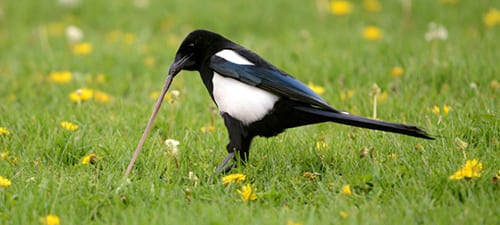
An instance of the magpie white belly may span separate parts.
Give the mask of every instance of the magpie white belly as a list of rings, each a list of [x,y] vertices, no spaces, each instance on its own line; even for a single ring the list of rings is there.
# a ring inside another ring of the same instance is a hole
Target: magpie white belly
[[[214,99],[221,113],[227,113],[234,118],[239,120],[246,125],[261,119],[270,111],[271,111],[279,97],[273,94],[258,88],[246,84],[234,79],[224,77],[216,73],[215,72],[212,80],[213,84],[213,93]]]

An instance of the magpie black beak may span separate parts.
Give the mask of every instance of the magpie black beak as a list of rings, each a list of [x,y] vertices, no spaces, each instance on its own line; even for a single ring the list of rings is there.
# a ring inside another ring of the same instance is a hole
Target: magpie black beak
[[[191,55],[187,55],[175,60],[171,65],[169,70],[168,75],[171,76],[175,77],[178,73],[188,65],[190,61]]]
[[[145,129],[132,158],[125,172],[125,177],[127,177],[131,171],[136,160],[141,150],[147,136],[151,128],[155,118],[160,108],[166,94],[172,82],[174,77],[189,63],[190,56],[186,56],[174,61],[170,67],[165,83],[158,99]]]

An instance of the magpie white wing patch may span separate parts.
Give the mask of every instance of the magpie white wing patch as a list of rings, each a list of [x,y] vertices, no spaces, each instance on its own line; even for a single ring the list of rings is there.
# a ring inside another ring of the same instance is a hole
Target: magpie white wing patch
[[[279,98],[278,96],[258,88],[246,84],[232,78],[227,78],[215,72],[212,79],[213,85],[213,93],[214,99],[221,113],[227,113],[247,125],[261,119],[273,108],[275,103]],[[238,64],[245,65],[254,65],[250,61],[232,50],[225,49],[217,53],[216,55],[223,58],[228,61]]]

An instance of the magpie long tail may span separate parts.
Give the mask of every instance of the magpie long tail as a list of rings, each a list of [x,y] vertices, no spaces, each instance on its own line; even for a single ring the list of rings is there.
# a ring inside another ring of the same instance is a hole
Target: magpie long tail
[[[420,128],[416,126],[401,124],[375,120],[353,115],[343,113],[328,111],[320,109],[300,106],[297,106],[296,109],[304,112],[318,116],[325,117],[325,120],[342,124],[365,128],[384,131],[396,133],[427,139],[434,139],[427,132]]]

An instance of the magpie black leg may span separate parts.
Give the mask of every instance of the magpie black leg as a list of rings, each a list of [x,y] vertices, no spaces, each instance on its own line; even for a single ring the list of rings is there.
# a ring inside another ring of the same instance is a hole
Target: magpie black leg
[[[230,141],[227,147],[228,154],[221,164],[216,168],[215,174],[221,173],[227,173],[237,165],[235,164],[227,165],[231,159],[235,159],[235,151],[239,152],[240,159],[242,164],[245,164],[248,159],[249,152],[249,148],[251,143],[252,137],[248,135],[248,133],[245,128],[243,124],[239,121],[233,118],[229,114],[225,113],[221,115],[224,119],[225,124],[228,131]]]

